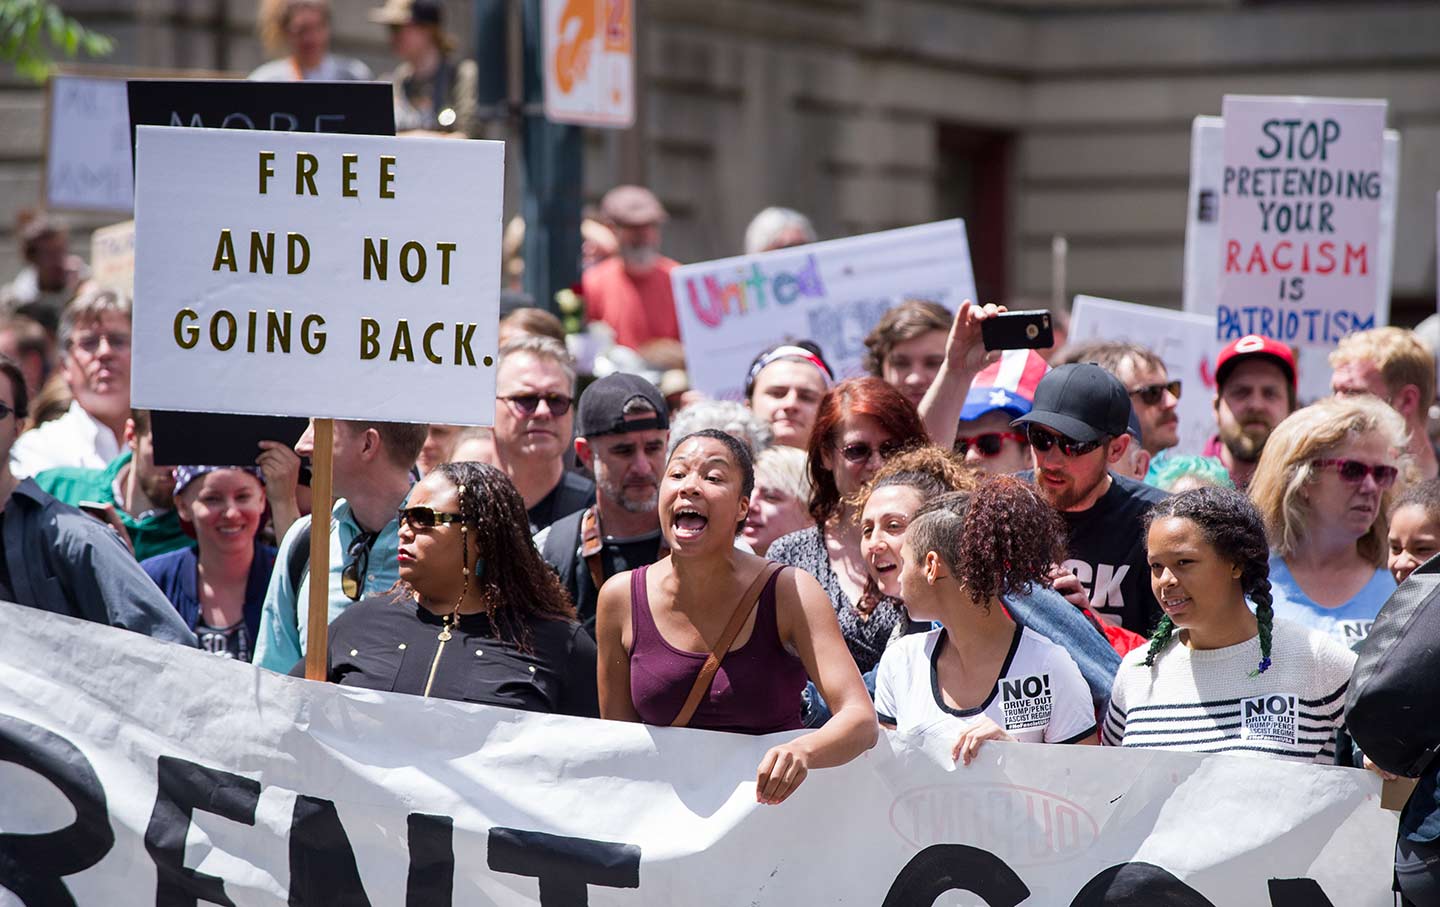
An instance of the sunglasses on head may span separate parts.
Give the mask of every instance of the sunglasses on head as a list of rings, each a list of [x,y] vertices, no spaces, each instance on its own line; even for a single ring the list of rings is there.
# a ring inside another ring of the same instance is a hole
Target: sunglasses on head
[[[1097,449],[1104,443],[1103,439],[1083,442],[1041,429],[1031,424],[1027,429],[1027,439],[1034,450],[1044,454],[1057,445],[1065,457],[1078,457],[1089,453]]]
[[[412,529],[430,529],[438,525],[458,522],[463,518],[457,513],[437,511],[431,507],[422,505],[420,506],[402,507],[397,512],[398,523],[402,525],[408,524]]]
[[[1003,448],[1003,442],[1008,439],[1021,444],[1029,443],[1026,435],[1016,432],[993,432],[970,436],[957,436],[954,445],[955,453],[965,457],[972,445],[983,458],[991,458],[1000,454]]]
[[[522,415],[527,416],[533,415],[538,409],[540,402],[544,401],[551,416],[558,417],[565,415],[569,410],[572,404],[572,397],[561,394],[518,394],[498,398],[512,404]]]
[[[1165,393],[1169,392],[1177,401],[1181,398],[1182,383],[1179,379],[1171,381],[1147,385],[1130,390],[1129,395],[1138,398],[1144,405],[1157,405],[1163,401]]]
[[[341,580],[342,592],[352,601],[358,601],[363,591],[365,578],[367,573],[370,550],[378,536],[376,532],[360,532],[352,540],[347,549],[346,562],[342,569]]]
[[[1373,465],[1355,460],[1342,458],[1315,459],[1314,465],[1322,468],[1332,466],[1336,467],[1340,478],[1347,483],[1359,485],[1363,482],[1366,476],[1373,476],[1377,486],[1382,489],[1390,487],[1397,480],[1399,471],[1397,467],[1386,465]]]
[[[854,442],[840,447],[840,452],[846,461],[852,463],[866,463],[877,449],[867,442]],[[878,447],[878,451],[882,460],[888,459],[902,450],[905,446],[903,442],[892,440],[881,443]]]

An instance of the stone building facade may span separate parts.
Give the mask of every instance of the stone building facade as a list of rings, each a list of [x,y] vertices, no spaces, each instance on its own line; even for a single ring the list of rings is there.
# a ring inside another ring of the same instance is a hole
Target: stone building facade
[[[1198,114],[1218,114],[1226,92],[1387,98],[1390,124],[1403,138],[1394,287],[1396,322],[1412,323],[1436,307],[1436,192],[1440,187],[1440,3],[1403,0],[676,0],[638,0],[641,95],[638,127],[627,136],[596,131],[587,137],[586,194],[595,198],[616,180],[644,181],[656,189],[673,214],[665,249],[683,261],[737,253],[748,218],[770,203],[809,212],[823,236],[834,237],[959,215],[967,218],[981,294],[990,298],[1049,297],[1051,289],[1051,238],[1063,234],[1069,245],[1067,290],[1162,305],[1179,306],[1191,121]],[[118,40],[112,64],[246,71],[264,57],[255,37],[253,0],[65,0],[65,9]],[[10,227],[16,208],[38,199],[44,93],[8,78],[0,87],[0,272],[16,267]],[[388,68],[383,30],[367,21],[364,0],[335,0],[335,49],[365,58],[379,73]],[[468,3],[450,0],[451,26],[464,42],[472,22]]]

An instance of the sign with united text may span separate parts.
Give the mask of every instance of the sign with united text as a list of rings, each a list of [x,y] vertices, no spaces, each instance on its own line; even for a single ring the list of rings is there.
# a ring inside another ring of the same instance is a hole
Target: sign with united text
[[[137,139],[136,292],[132,395],[136,407],[170,410],[454,424],[489,424],[493,418],[495,349],[498,318],[503,144],[492,142],[140,126]],[[464,174],[464,180],[436,179],[436,174]]]
[[[0,604],[0,828],[0,904],[129,907],[178,904],[466,905],[763,907],[973,904],[992,907],[1136,904],[1199,907],[1389,907],[1396,816],[1380,809],[1380,781],[1366,771],[1233,755],[989,741],[969,766],[952,762],[953,734],[902,735],[885,732],[874,749],[842,767],[812,770],[793,795],[777,807],[757,804],[754,778],[765,751],[796,734],[761,737],[548,715],[311,682],[59,615]],[[1285,701],[1245,703],[1253,734],[1283,734]],[[1017,693],[1043,696],[1044,678],[1027,677]]]
[[[768,347],[789,340],[807,339],[817,342],[838,379],[864,375],[865,337],[889,308],[906,299],[930,300],[954,312],[962,301],[976,296],[964,222],[957,219],[678,267],[670,274],[691,385],[714,398],[742,400],[747,371],[754,357]]]

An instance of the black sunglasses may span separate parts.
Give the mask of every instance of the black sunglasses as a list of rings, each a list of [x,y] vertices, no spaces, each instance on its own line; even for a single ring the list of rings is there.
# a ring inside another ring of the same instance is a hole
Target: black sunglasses
[[[1031,425],[1027,429],[1028,440],[1033,449],[1040,453],[1046,453],[1057,445],[1064,456],[1073,458],[1087,454],[1097,449],[1104,443],[1103,439],[1085,442],[1078,441],[1063,435],[1056,434]]]
[[[985,458],[991,458],[999,455],[1003,448],[1003,442],[1008,439],[1023,444],[1028,443],[1027,437],[1023,434],[1016,432],[994,432],[981,434],[974,436],[957,436],[954,445],[954,449],[957,454],[964,456],[968,453],[970,447],[974,446],[979,455]]]
[[[1181,397],[1182,383],[1179,379],[1166,382],[1153,384],[1136,388],[1129,391],[1130,396],[1138,398],[1144,405],[1156,405],[1162,402],[1167,391],[1178,401]]]
[[[341,578],[342,592],[352,601],[358,601],[364,589],[364,578],[367,572],[370,550],[378,536],[378,532],[360,532],[352,540],[347,549],[346,555],[347,559],[342,571]]]
[[[552,416],[559,417],[565,415],[569,410],[572,404],[572,398],[566,395],[558,394],[520,394],[500,397],[500,399],[510,402],[522,415],[527,416],[533,415],[542,401],[546,404],[549,412]]]
[[[421,506],[403,507],[397,510],[397,519],[400,525],[408,524],[412,529],[430,529],[441,524],[449,524],[461,521],[461,515],[456,513],[437,511],[431,507],[422,505]]]
[[[840,447],[840,452],[846,461],[852,463],[860,463],[868,461],[877,449],[867,442],[856,442]],[[878,447],[878,451],[882,460],[888,459],[905,448],[904,442],[891,440],[881,443]]]

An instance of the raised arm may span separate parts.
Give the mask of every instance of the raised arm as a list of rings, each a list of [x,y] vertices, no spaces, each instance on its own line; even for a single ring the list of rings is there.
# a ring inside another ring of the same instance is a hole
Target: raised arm
[[[871,699],[843,639],[828,597],[815,579],[797,568],[784,571],[777,586],[777,615],[781,640],[797,654],[834,715],[822,728],[770,749],[764,756],[757,771],[757,801],[769,804],[782,803],[803,781],[810,769],[833,767],[847,763],[875,745],[879,731]]]
[[[598,596],[596,621],[597,677],[600,718],[637,722],[641,720],[633,705],[630,688],[629,656],[633,638],[630,625],[630,571],[612,577],[603,584]]]
[[[985,352],[981,332],[981,323],[987,318],[1006,310],[1004,306],[990,304],[979,306],[965,299],[958,309],[948,337],[945,359],[934,381],[919,405],[919,413],[932,443],[947,450],[953,447],[960,413],[971,384],[978,373],[1000,354]]]

